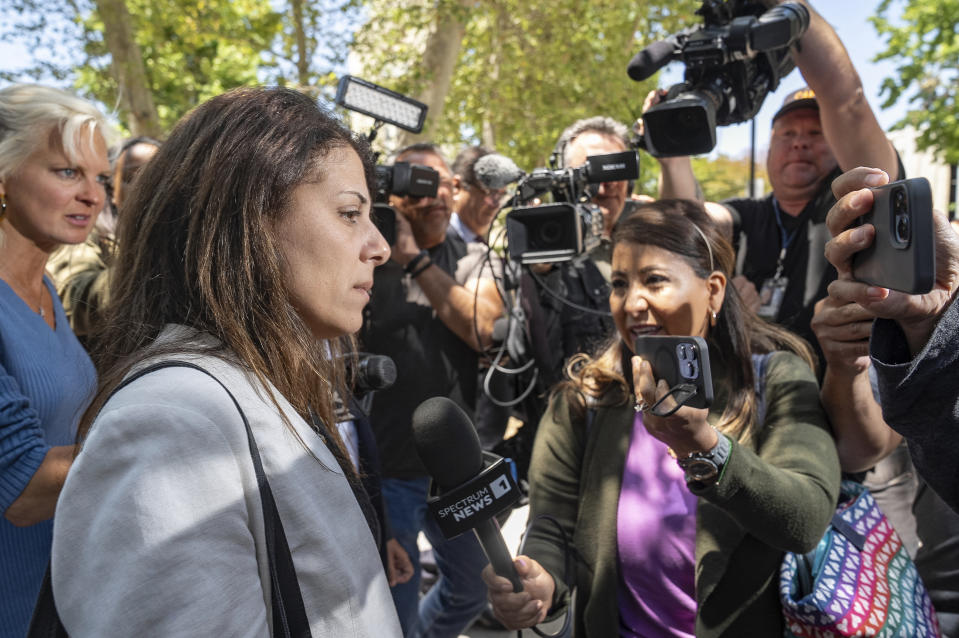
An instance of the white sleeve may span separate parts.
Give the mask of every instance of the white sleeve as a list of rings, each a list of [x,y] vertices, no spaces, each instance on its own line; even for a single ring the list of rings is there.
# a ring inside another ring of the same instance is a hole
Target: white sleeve
[[[63,622],[71,636],[268,636],[267,603],[258,568],[256,547],[251,529],[263,526],[258,494],[250,484],[245,432],[239,413],[219,384],[201,374],[179,370],[153,372],[118,394],[98,419],[69,475],[59,501],[55,517],[52,571],[55,600]]]

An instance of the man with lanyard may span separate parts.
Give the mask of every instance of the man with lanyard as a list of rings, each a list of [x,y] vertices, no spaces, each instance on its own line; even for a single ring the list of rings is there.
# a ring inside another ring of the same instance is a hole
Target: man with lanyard
[[[786,326],[816,345],[810,323],[815,303],[826,295],[827,285],[836,278],[835,270],[826,262],[823,253],[828,234],[824,223],[826,214],[835,201],[830,184],[841,172],[859,166],[879,166],[895,179],[903,178],[897,155],[865,98],[859,77],[834,29],[804,0],[810,14],[810,26],[791,53],[809,87],[790,93],[774,117],[766,168],[773,190],[765,199],[732,199],[721,204],[707,203],[707,210],[728,230],[737,248],[737,271],[733,283],[746,302],[766,318]],[[696,199],[696,185],[688,158],[662,158],[661,196]]]

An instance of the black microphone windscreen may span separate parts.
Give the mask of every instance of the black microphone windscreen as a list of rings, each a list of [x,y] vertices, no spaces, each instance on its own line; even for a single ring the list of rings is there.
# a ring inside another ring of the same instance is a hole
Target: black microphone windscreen
[[[457,404],[445,397],[435,397],[426,400],[417,407],[412,416],[412,435],[417,452],[427,471],[441,488],[447,489],[455,487],[479,474],[483,469],[483,457],[477,433],[469,418]]]
[[[361,361],[360,368],[360,376],[363,377],[366,386],[373,390],[387,389],[395,383],[397,375],[397,371],[395,363],[392,358],[384,355],[369,355]]]
[[[641,81],[650,77],[672,59],[675,49],[675,45],[673,41],[667,39],[652,43],[635,55],[628,65],[627,72],[630,78],[635,81]]]
[[[494,190],[499,190],[514,182],[518,181],[524,174],[511,159],[502,155],[493,153],[479,158],[474,165],[473,170],[477,180],[484,187]]]

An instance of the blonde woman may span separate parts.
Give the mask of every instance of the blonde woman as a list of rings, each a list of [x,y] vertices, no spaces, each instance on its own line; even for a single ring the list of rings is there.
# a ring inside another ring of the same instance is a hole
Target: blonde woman
[[[112,133],[102,114],[93,105],[62,90],[36,85],[13,85],[0,90],[0,512],[0,636],[22,637],[25,633],[50,552],[54,506],[73,457],[77,423],[92,396],[97,381],[93,365],[71,331],[51,280],[45,274],[47,260],[61,246],[85,241],[105,203],[105,184],[110,172],[106,148]]]

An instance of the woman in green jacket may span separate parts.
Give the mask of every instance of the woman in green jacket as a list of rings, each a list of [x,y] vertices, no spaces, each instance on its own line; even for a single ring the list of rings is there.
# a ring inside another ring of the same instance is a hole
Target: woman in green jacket
[[[805,552],[815,548],[834,510],[839,488],[839,461],[820,402],[808,344],[782,328],[766,323],[745,307],[734,287],[728,285],[735,254],[699,204],[678,200],[647,203],[620,222],[614,233],[611,308],[618,335],[597,357],[580,356],[569,363],[569,379],[558,387],[538,432],[530,472],[531,527],[523,555],[514,561],[525,588],[517,594],[488,568],[484,573],[496,616],[510,628],[529,627],[568,609],[575,599],[574,635],[607,638],[611,636],[730,637],[782,635],[783,625],[778,593],[779,567],[784,551]],[[680,408],[670,417],[655,417],[649,409],[670,391],[650,365],[631,351],[639,335],[701,336],[708,342],[715,398],[710,409]],[[573,556],[570,573],[566,573],[567,556]]]

